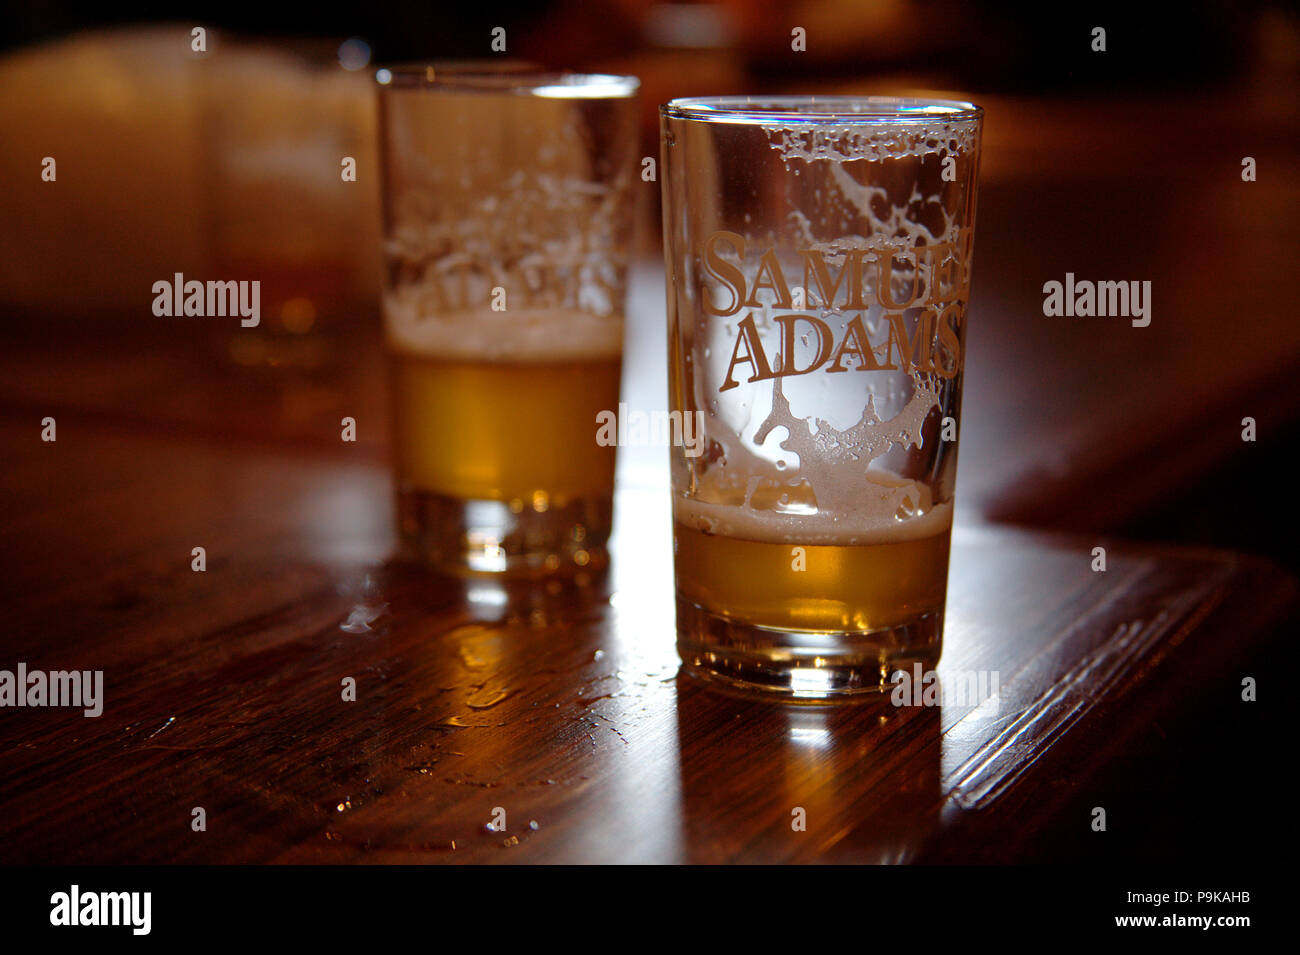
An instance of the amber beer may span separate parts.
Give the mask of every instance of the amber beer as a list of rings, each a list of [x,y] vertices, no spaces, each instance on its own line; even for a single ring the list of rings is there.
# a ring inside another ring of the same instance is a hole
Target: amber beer
[[[496,313],[458,314],[417,325],[415,334],[403,337],[390,309],[388,346],[393,387],[395,460],[400,528],[419,552],[436,555],[440,563],[463,559],[470,569],[491,571],[507,563],[512,545],[542,556],[533,569],[555,571],[565,564],[583,568],[603,559],[602,546],[610,530],[615,451],[592,440],[597,413],[617,406],[621,369],[621,319],[560,312],[526,312],[507,318]],[[463,547],[458,536],[438,533],[460,517],[468,500],[489,513],[494,502],[504,521],[519,523],[527,540],[517,542],[487,530]]]
[[[662,109],[665,249],[669,274],[670,406],[685,413],[703,410],[706,452],[694,460],[674,451],[672,466],[678,648],[687,673],[728,686],[816,701],[882,690],[895,670],[937,664],[942,645],[982,111],[971,104],[882,98],[758,98],[676,100]]]
[[[617,405],[621,363],[619,354],[526,362],[462,359],[394,350],[392,356],[396,405],[396,442],[399,478],[404,488],[421,493],[505,501],[517,510],[522,502],[539,511],[585,497],[607,497],[614,470],[614,449],[592,442],[592,424],[599,412]]]
[[[452,573],[581,574],[602,566],[611,525],[615,449],[596,442],[597,415],[618,405],[623,319],[635,165],[636,79],[629,77],[548,73],[462,64],[378,71],[385,222],[384,323],[391,378],[399,532],[407,552]]]
[[[735,529],[727,536],[707,530],[687,514],[675,519],[675,542],[681,595],[693,604],[715,608],[729,618],[783,631],[826,633],[881,631],[942,612],[946,588],[951,522],[946,512],[922,536],[910,539],[874,539],[870,533],[852,535],[859,543],[847,543],[848,535],[820,543],[790,544],[774,532],[764,539],[762,528]],[[709,653],[712,646],[688,644],[693,652]],[[804,577],[796,576],[796,564],[803,564]]]

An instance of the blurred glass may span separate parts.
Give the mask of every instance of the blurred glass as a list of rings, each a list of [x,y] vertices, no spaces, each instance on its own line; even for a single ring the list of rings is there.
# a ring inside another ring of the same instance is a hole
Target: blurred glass
[[[437,67],[379,70],[380,134],[384,180],[384,324],[392,371],[400,533],[409,552],[448,571],[539,575],[604,566],[611,521],[615,449],[596,442],[597,414],[618,408],[628,256],[632,237],[637,79],[618,76],[532,73]]]
[[[260,281],[260,322],[256,328],[241,329],[227,339],[231,356],[240,364],[317,368],[342,359],[336,337],[375,307],[362,295],[377,263],[361,250],[372,247],[376,223],[376,174],[373,106],[367,74],[343,66],[356,63],[357,48],[324,41],[290,50],[225,43],[208,61],[201,135],[207,160],[208,229],[214,278]]]

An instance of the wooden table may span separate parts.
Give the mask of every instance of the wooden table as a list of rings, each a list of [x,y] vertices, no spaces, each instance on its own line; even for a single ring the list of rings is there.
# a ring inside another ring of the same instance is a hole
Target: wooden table
[[[1265,680],[1259,704],[1240,701],[1242,678],[1274,676],[1295,623],[1295,579],[1253,557],[1108,539],[1162,507],[1187,507],[1186,487],[1234,461],[1250,478],[1201,495],[1231,519],[1279,475],[1239,441],[1240,417],[1257,416],[1263,439],[1283,442],[1300,409],[1291,380],[1300,342],[1290,288],[1296,200],[1294,97],[1216,95],[1083,103],[984,100],[989,112],[963,413],[958,509],[942,675],[997,670],[999,695],[977,706],[791,708],[716,695],[677,675],[664,452],[629,448],[622,454],[613,569],[580,592],[464,584],[394,564],[382,364],[375,315],[325,316],[315,350],[267,351],[231,324],[151,317],[143,292],[138,312],[121,317],[7,309],[0,320],[0,592],[6,600],[0,668],[104,669],[108,703],[97,720],[58,710],[0,709],[0,861],[967,861],[1217,859],[1267,852],[1281,818],[1280,685]],[[1041,283],[1069,272],[1096,279],[1152,279],[1156,312],[1150,328],[1043,317]],[[635,408],[664,405],[663,274],[651,258],[634,273],[623,397]],[[1166,129],[1197,129],[1196,145],[1169,161],[1168,142],[1146,133],[1157,115]],[[1077,536],[1042,536],[984,523],[991,520],[1067,530]],[[1280,539],[1279,529],[1251,513],[1252,545]],[[1242,183],[1239,152],[1260,157],[1260,181]],[[358,443],[339,442],[341,417],[357,418]],[[43,417],[57,418],[58,442],[39,440]],[[1095,806],[1108,808],[1108,833],[1090,829]],[[207,571],[189,569],[194,546],[207,548]],[[1092,572],[1093,547],[1107,547],[1108,570]],[[207,811],[207,832],[191,831],[193,808]],[[341,700],[343,678],[357,680],[357,701]],[[794,808],[806,810],[807,831],[791,830]],[[504,808],[504,831],[484,828]]]
[[[8,511],[0,570],[8,611],[2,667],[103,669],[107,704],[98,719],[65,710],[0,710],[0,858],[7,862],[535,862],[1016,861],[1064,852],[1089,857],[1091,806],[1110,806],[1118,845],[1134,842],[1123,793],[1104,788],[1105,768],[1142,749],[1143,739],[1199,698],[1233,702],[1245,733],[1254,713],[1237,699],[1241,679],[1296,597],[1294,582],[1266,564],[1226,554],[1107,544],[1107,572],[1091,571],[1093,542],[963,526],[956,534],[942,679],[967,669],[999,672],[999,694],[979,705],[897,708],[885,701],[826,708],[790,707],[720,695],[679,674],[674,649],[667,490],[629,486],[620,494],[612,571],[582,589],[461,582],[383,560],[390,548],[388,472],[372,462],[174,434],[163,437],[64,414],[56,444],[40,443],[33,421],[3,421]],[[190,549],[207,547],[207,571],[192,572]],[[206,810],[206,832],[191,831],[193,808]],[[357,701],[342,701],[343,678],[356,679]],[[791,830],[795,807],[806,811],[807,831]],[[484,828],[503,808],[505,829]]]

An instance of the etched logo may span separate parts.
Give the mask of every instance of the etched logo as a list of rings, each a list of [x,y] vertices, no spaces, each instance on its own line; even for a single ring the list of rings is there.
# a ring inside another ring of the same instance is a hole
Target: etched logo
[[[728,317],[747,312],[738,322],[729,362],[719,392],[739,387],[738,372],[747,384],[822,370],[827,373],[854,371],[906,371],[954,379],[961,369],[961,331],[969,289],[969,230],[961,230],[956,242],[917,246],[882,243],[838,249],[811,247],[797,250],[799,275],[804,283],[793,287],[774,246],[762,251],[749,277],[739,263],[747,261],[747,240],[737,233],[722,231],[711,234],[702,251],[700,305],[708,315]],[[765,343],[760,323],[775,329]],[[850,315],[832,322],[828,315]]]

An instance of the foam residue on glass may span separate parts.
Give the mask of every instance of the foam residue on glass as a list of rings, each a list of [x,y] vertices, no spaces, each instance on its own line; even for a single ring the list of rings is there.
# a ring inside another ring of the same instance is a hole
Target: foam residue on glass
[[[923,447],[925,422],[935,409],[943,410],[947,380],[933,371],[868,372],[872,384],[862,387],[858,418],[846,417],[843,390],[853,375],[836,376],[837,399],[826,401],[827,384],[811,376],[781,377],[746,387],[721,397],[715,392],[735,354],[736,319],[715,324],[716,337],[702,351],[710,368],[695,381],[714,383],[695,398],[735,431],[733,436],[715,429],[709,458],[695,469],[694,493],[676,497],[677,519],[712,533],[783,542],[860,544],[927,537],[951,527],[952,501],[935,480],[901,477],[882,462],[892,450]],[[759,127],[785,172],[787,218],[780,228],[749,235],[747,261],[731,260],[753,271],[759,250],[775,248],[792,260],[794,248],[817,251],[832,269],[843,269],[851,253],[889,255],[889,289],[877,289],[872,268],[863,267],[865,306],[859,309],[827,302],[785,309],[767,301],[745,306],[763,341],[780,337],[776,314],[795,312],[844,319],[859,314],[873,342],[887,329],[882,293],[892,302],[915,300],[903,313],[911,321],[925,308],[957,303],[964,323],[966,287],[936,289],[934,277],[950,267],[969,269],[969,222],[962,221],[961,194],[921,194],[921,166],[972,155],[978,146],[973,124],[944,121],[943,114],[961,112],[965,104],[927,105],[904,117],[899,100],[864,101],[862,118],[824,115],[774,116],[783,106],[780,100],[753,104],[755,111],[739,119],[729,113],[724,120]],[[866,345],[888,366],[890,345]],[[911,180],[911,192],[899,200],[897,185]],[[928,248],[937,251],[933,262],[913,250]],[[837,100],[826,107],[842,111],[846,104]]]

